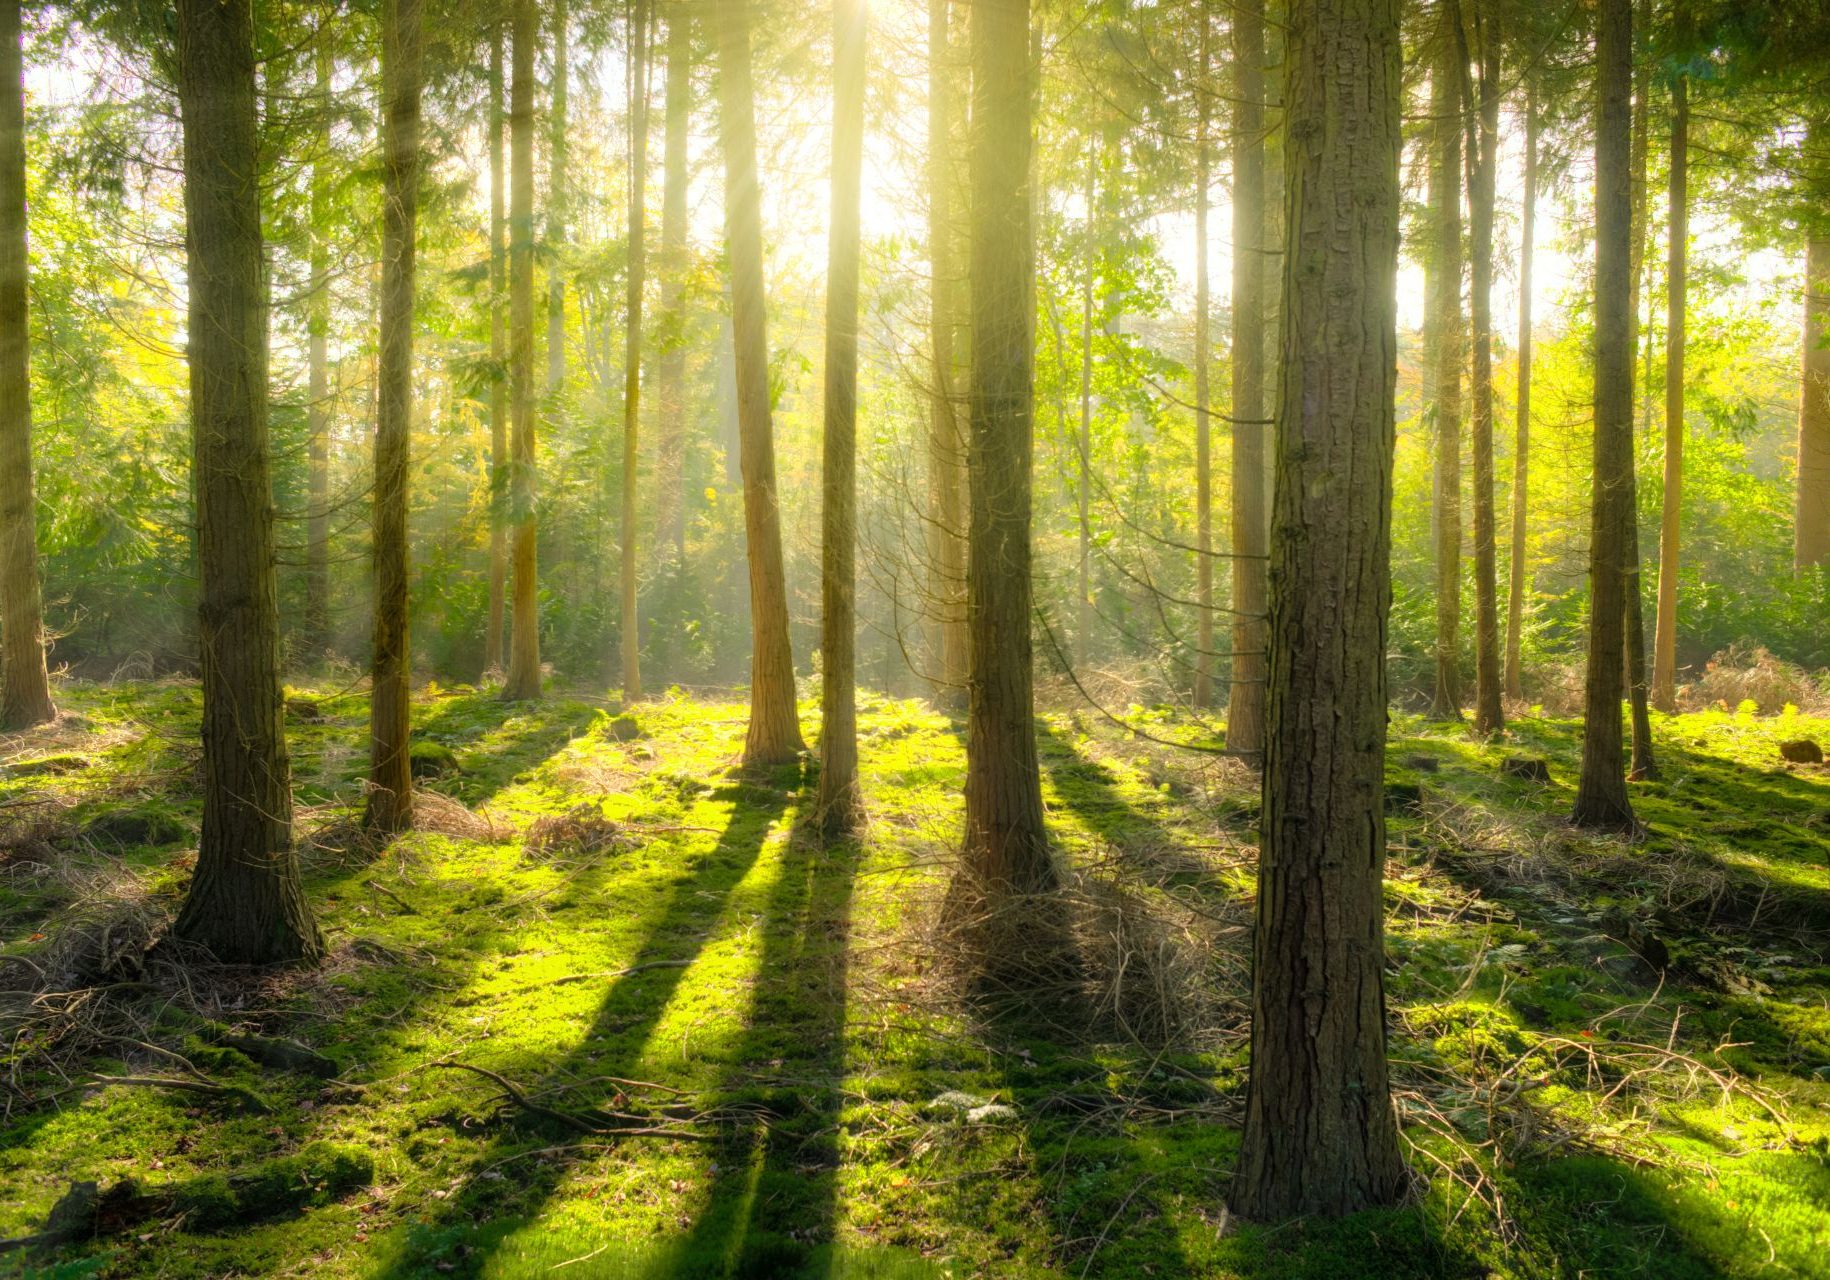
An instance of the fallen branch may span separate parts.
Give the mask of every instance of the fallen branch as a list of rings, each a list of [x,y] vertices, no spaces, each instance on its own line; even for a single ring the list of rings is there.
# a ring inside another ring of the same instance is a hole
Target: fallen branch
[[[670,1119],[662,1125],[644,1123],[649,1118],[622,1113],[593,1113],[598,1118],[633,1122],[632,1124],[601,1124],[592,1116],[560,1110],[534,1101],[515,1083],[498,1072],[471,1064],[455,1061],[439,1061],[428,1064],[429,1068],[457,1069],[472,1073],[489,1081],[501,1090],[504,1098],[526,1112],[563,1126],[585,1136],[604,1137],[659,1137],[689,1140],[708,1140],[711,1135],[688,1129],[670,1127],[691,1123],[691,1118]]]
[[[269,1113],[272,1107],[251,1091],[240,1086],[219,1084],[207,1081],[180,1077],[146,1076],[119,1076],[98,1074],[92,1078],[94,1083],[108,1085],[155,1087],[198,1093],[213,1097],[234,1099],[250,1111],[259,1114]]]

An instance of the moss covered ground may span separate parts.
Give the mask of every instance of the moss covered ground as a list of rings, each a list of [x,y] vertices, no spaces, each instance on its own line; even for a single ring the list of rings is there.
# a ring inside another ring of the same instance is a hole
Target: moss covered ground
[[[60,723],[4,743],[0,792],[0,1237],[41,1233],[75,1183],[95,1182],[102,1200],[63,1241],[0,1252],[0,1273],[51,1276],[1496,1276],[1830,1276],[1830,772],[1779,761],[1779,740],[1830,737],[1830,721],[1720,711],[1656,719],[1663,777],[1633,786],[1645,837],[1601,840],[1566,828],[1580,730],[1565,720],[1522,718],[1504,743],[1478,745],[1455,726],[1397,719],[1389,771],[1388,950],[1394,1074],[1419,1189],[1408,1205],[1336,1222],[1239,1225],[1223,1211],[1243,1090],[1255,778],[1239,763],[1128,737],[1086,713],[1051,712],[1041,728],[1046,793],[1087,955],[1070,999],[1028,1017],[959,1000],[931,931],[957,829],[964,764],[960,725],[922,702],[866,698],[859,726],[871,828],[859,842],[823,849],[799,823],[812,795],[804,770],[740,775],[743,703],[674,694],[627,708],[573,695],[517,706],[472,689],[422,690],[415,715],[428,828],[378,846],[351,833],[367,741],[364,697],[329,687],[290,690],[289,715],[302,859],[331,954],[321,970],[253,976],[146,947],[175,907],[191,865],[197,819],[195,687],[160,684],[62,687]],[[1173,712],[1138,712],[1158,737],[1192,736]],[[1548,782],[1501,771],[1517,753],[1544,759]]]

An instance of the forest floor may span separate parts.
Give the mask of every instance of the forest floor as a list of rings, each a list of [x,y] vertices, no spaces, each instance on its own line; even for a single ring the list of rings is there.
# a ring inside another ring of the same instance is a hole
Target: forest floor
[[[1477,745],[1455,726],[1397,718],[1390,758],[1387,908],[1393,1072],[1419,1192],[1409,1205],[1343,1220],[1241,1226],[1223,1212],[1243,1093],[1256,779],[1237,761],[1141,743],[1084,712],[1049,713],[1041,735],[1047,804],[1070,882],[1061,904],[1081,958],[1026,1014],[960,997],[936,923],[960,817],[962,727],[921,702],[864,700],[860,749],[873,823],[862,841],[823,850],[800,823],[812,793],[800,770],[738,774],[745,706],[672,694],[628,710],[575,696],[513,706],[471,689],[422,691],[414,715],[428,791],[424,830],[376,846],[349,826],[365,756],[367,708],[360,693],[295,688],[289,715],[303,866],[331,954],[321,969],[250,975],[147,945],[175,909],[194,858],[198,707],[191,684],[63,685],[59,723],[0,744],[0,1234],[64,1238],[0,1252],[0,1272],[49,1276],[1316,1276],[1826,1276],[1830,1257],[1830,771],[1780,762],[1782,738],[1830,739],[1830,721],[1714,712],[1657,719],[1664,779],[1633,786],[1645,839],[1595,839],[1567,828],[1579,730],[1569,721],[1520,718],[1503,744]],[[1509,776],[1501,761],[1521,753],[1546,760],[1549,780]],[[1143,714],[1157,735],[1194,736],[1174,713]]]

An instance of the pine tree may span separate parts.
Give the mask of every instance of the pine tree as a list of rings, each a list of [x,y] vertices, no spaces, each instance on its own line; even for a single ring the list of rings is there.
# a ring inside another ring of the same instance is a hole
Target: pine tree
[[[537,699],[542,695],[537,587],[536,452],[533,386],[533,194],[534,66],[538,27],[534,0],[513,0],[511,12],[509,278],[508,358],[511,429],[509,473],[509,512],[512,525],[511,555],[512,589],[509,662],[502,695],[511,700]]]

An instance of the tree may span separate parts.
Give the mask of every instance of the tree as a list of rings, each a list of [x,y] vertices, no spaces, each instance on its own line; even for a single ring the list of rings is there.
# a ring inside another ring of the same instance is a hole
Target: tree
[[[0,644],[4,673],[0,680],[0,728],[15,731],[55,719],[46,666],[37,555],[36,508],[32,463],[27,284],[28,271],[21,7],[19,0],[0,0]]]
[[[628,200],[629,267],[626,274],[621,527],[620,603],[622,683],[625,700],[641,697],[640,642],[637,587],[637,490],[640,434],[639,423],[642,345],[642,310],[646,255],[646,178],[648,127],[647,53],[647,0],[631,0],[629,9],[630,85],[630,160]]]
[[[1807,236],[1804,288],[1801,395],[1798,428],[1794,565],[1799,571],[1830,563],[1830,234],[1819,228]],[[1807,134],[1807,150],[1819,156],[1830,150],[1830,124],[1814,120]]]
[[[667,58],[665,80],[662,208],[659,255],[661,332],[656,361],[657,440],[655,478],[655,541],[657,549],[671,550],[677,559],[684,559],[685,342],[685,278],[687,274],[687,146],[692,96],[691,65],[691,12],[686,0],[674,0],[667,19]]]
[[[1101,149],[1099,140],[1089,136],[1084,140],[1087,148],[1084,205],[1086,217],[1081,243],[1081,293],[1079,431],[1076,450],[1078,475],[1075,490],[1078,510],[1077,613],[1075,644],[1079,660],[1084,663],[1091,661],[1093,605],[1090,571],[1091,541],[1090,509],[1094,354],[1093,349],[1094,307],[1098,251],[1096,238],[1097,208],[1099,199],[1098,176]],[[1210,580],[1202,606],[1203,617],[1211,613],[1211,577],[1208,556],[1201,556],[1201,571],[1210,573]]]
[[[1263,0],[1235,0],[1231,24],[1236,96],[1232,117],[1233,225],[1231,352],[1232,402],[1231,523],[1233,628],[1226,743],[1230,750],[1255,755],[1263,750],[1266,685],[1267,521],[1265,494],[1265,257],[1266,229],[1264,113],[1265,18]]]
[[[1536,197],[1538,189],[1539,123],[1536,83],[1528,72],[1526,83],[1524,159],[1520,244],[1516,422],[1511,503],[1511,540],[1504,678],[1506,697],[1522,700],[1522,636],[1528,580],[1527,551],[1532,365],[1532,276]]]
[[[422,71],[422,0],[384,0],[382,10],[383,148],[381,329],[375,457],[373,547],[375,606],[372,659],[371,758],[365,826],[396,832],[411,826],[413,807],[410,747],[410,636],[408,582],[408,473],[413,405],[413,343]]]
[[[797,718],[776,476],[764,293],[760,198],[756,153],[750,39],[750,0],[719,0],[718,19],[720,133],[725,163],[725,211],[749,575],[752,637],[751,711],[743,758],[746,767],[790,763],[804,750]]]
[[[856,432],[861,181],[867,20],[864,0],[835,0],[832,172],[826,315],[822,537],[822,691],[821,768],[816,810],[822,831],[830,838],[854,830],[863,816],[858,774],[855,698],[855,629]]]
[[[1478,94],[1468,71],[1471,56],[1460,24],[1463,102],[1469,121],[1467,157],[1470,216],[1472,363],[1471,381],[1473,401],[1471,447],[1474,494],[1473,536],[1476,597],[1476,683],[1473,733],[1485,738],[1504,729],[1497,606],[1496,526],[1494,495],[1493,323],[1492,319],[1493,237],[1500,93],[1500,44],[1492,15],[1477,4],[1469,6],[1475,32],[1473,55],[1479,62]]]
[[[1208,231],[1212,159],[1209,139],[1211,104],[1207,79],[1211,72],[1211,15],[1204,0],[1197,9],[1200,26],[1196,82],[1195,293],[1194,340],[1195,455],[1196,463],[1197,626],[1193,706],[1205,709],[1212,704],[1213,658],[1214,654],[1210,368],[1211,353]]]
[[[568,186],[568,95],[569,11],[568,0],[555,0],[552,7],[553,41],[549,127],[549,159],[547,200],[546,251],[548,255],[546,321],[546,376],[544,394],[549,428],[557,424],[566,371],[565,326],[565,274],[557,256],[566,246],[569,197]]]
[[[1630,310],[1632,21],[1631,0],[1598,0],[1596,46],[1598,103],[1595,128],[1596,212],[1594,436],[1589,581],[1589,641],[1586,665],[1583,753],[1573,820],[1579,826],[1628,831],[1636,825],[1627,792],[1622,757],[1622,659],[1629,570],[1637,550],[1631,545],[1633,486],[1633,343]]]
[[[1030,191],[1032,98],[1028,0],[979,0],[970,25],[973,129],[969,141],[971,260],[970,520],[967,571],[969,652],[966,816],[959,877],[965,900],[1036,893],[1054,886],[1055,870],[1045,829],[1033,716],[1031,533],[1034,250]]]
[[[955,357],[960,277],[955,251],[954,195],[957,182],[953,143],[957,122],[954,58],[949,30],[950,0],[928,0],[928,247],[930,263],[930,333],[932,364],[928,450],[929,490],[929,607],[936,617],[935,676],[944,698],[955,699],[966,683],[968,640],[965,602],[966,444],[960,422],[959,380]]]
[[[1430,255],[1427,263],[1425,345],[1431,356],[1429,400],[1435,423],[1433,522],[1436,564],[1436,625],[1435,680],[1430,714],[1437,718],[1459,718],[1461,703],[1459,635],[1461,564],[1461,379],[1463,358],[1461,189],[1462,131],[1460,120],[1460,79],[1457,5],[1441,3],[1431,72]]]
[[[308,359],[307,407],[308,499],[304,626],[306,645],[314,657],[321,656],[331,644],[329,616],[329,559],[330,513],[329,452],[331,421],[331,396],[328,372],[328,339],[331,320],[329,206],[329,173],[331,162],[331,77],[333,68],[332,23],[321,15],[314,41],[314,103],[317,113],[309,192],[309,292],[307,300]]]
[[[1268,712],[1253,969],[1251,1067],[1241,1150],[1231,1197],[1233,1210],[1250,1219],[1342,1214],[1397,1201],[1407,1184],[1387,1077],[1382,925],[1383,777],[1387,711],[1386,622],[1391,601],[1390,538],[1396,368],[1395,274],[1398,239],[1401,68],[1398,0],[1294,0],[1289,9],[1284,93],[1286,170],[1290,181],[1272,535]]]
[[[1666,337],[1665,442],[1653,673],[1651,695],[1654,705],[1667,712],[1675,711],[1677,588],[1683,472],[1688,214],[1688,78],[1680,74],[1673,79],[1668,194],[1667,333]],[[1682,23],[1681,6],[1673,22]]]
[[[509,476],[507,338],[503,301],[506,290],[507,252],[506,187],[504,157],[504,47],[505,23],[499,14],[492,19],[489,73],[489,133],[491,203],[489,281],[489,318],[491,367],[488,408],[491,443],[488,585],[488,606],[484,664],[485,671],[498,671],[502,668],[508,558],[504,517],[508,503]]]
[[[182,121],[190,381],[199,568],[204,806],[196,871],[172,932],[207,948],[224,963],[256,964],[319,959],[324,947],[304,897],[291,839],[291,795],[279,672],[278,615],[267,413],[267,300],[259,199],[259,157],[252,13],[250,0],[180,0],[176,14],[178,96]]]
[[[509,343],[508,356],[512,440],[509,468],[509,503],[512,526],[512,594],[509,663],[502,695],[511,700],[537,699],[542,693],[538,633],[535,421],[532,388],[533,334],[533,85],[537,19],[533,0],[513,0],[511,14],[512,62],[510,92]]]

